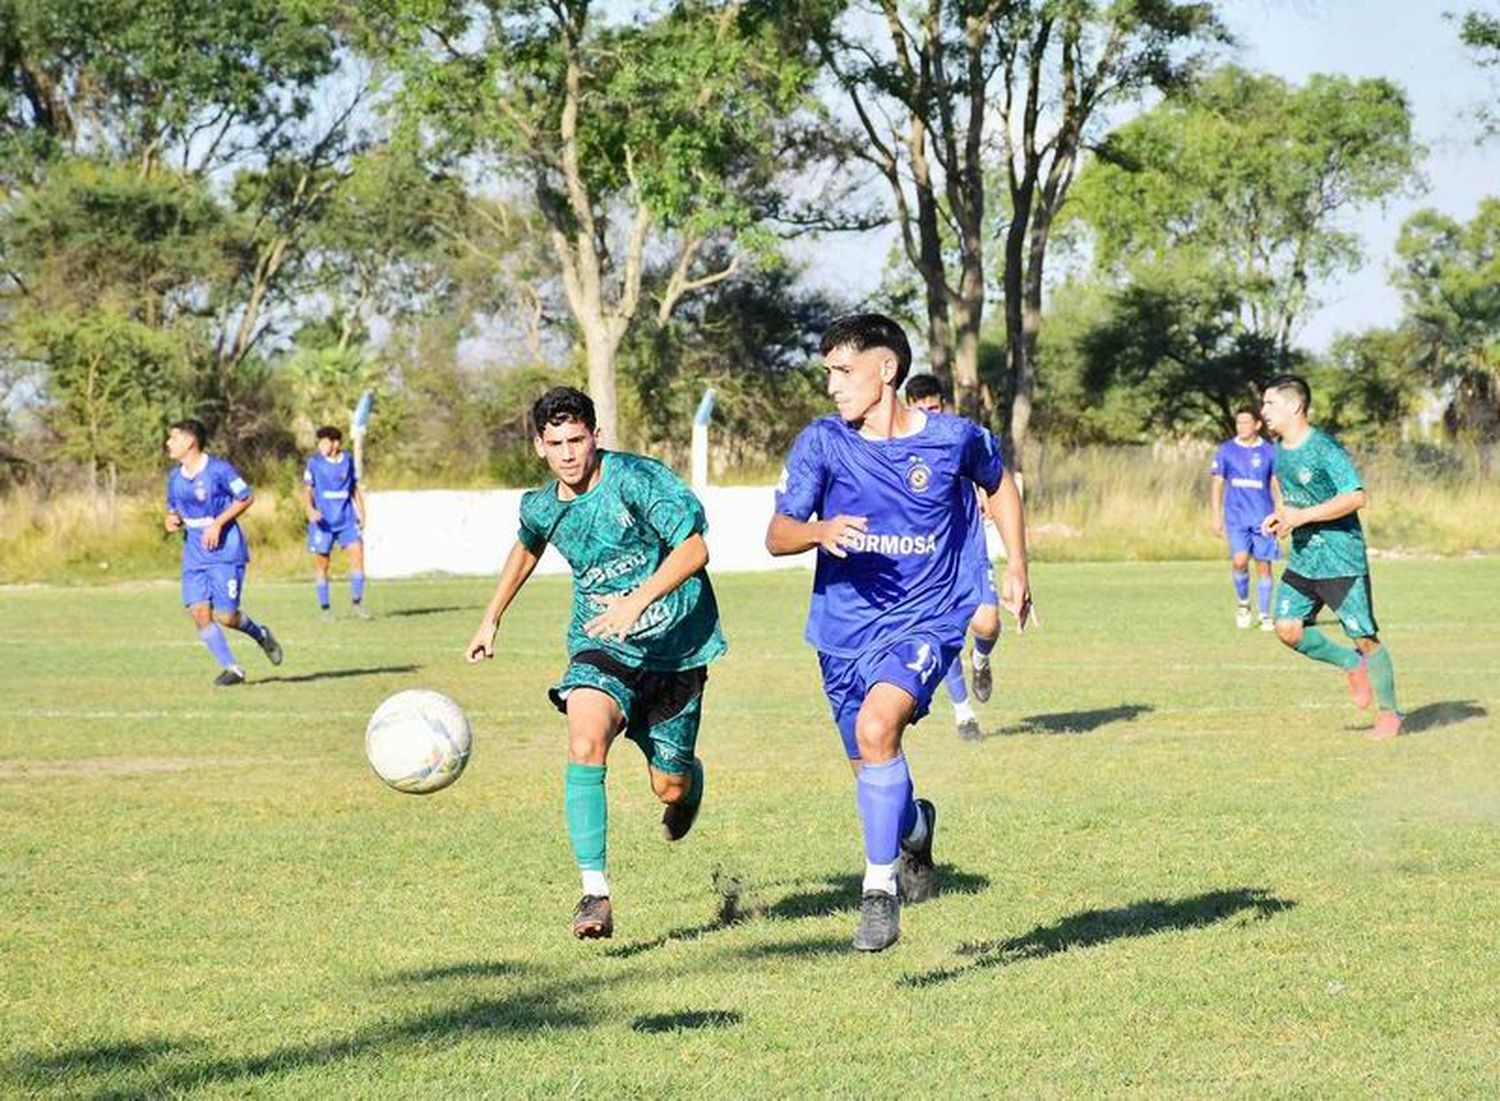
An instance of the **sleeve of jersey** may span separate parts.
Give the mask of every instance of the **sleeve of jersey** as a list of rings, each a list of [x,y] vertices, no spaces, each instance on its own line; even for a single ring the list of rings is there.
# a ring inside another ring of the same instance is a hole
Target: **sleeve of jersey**
[[[962,473],[987,493],[993,493],[999,486],[1004,470],[1003,461],[996,438],[990,431],[966,421],[970,427],[964,446]]]
[[[251,496],[251,488],[233,466],[226,461],[222,463],[220,470],[220,476],[231,494],[238,500],[244,500]]]
[[[313,486],[314,480],[311,461],[304,465],[303,479],[303,483],[308,486]]]
[[[1363,482],[1352,460],[1342,446],[1334,442],[1328,447],[1326,460],[1329,474],[1338,493],[1349,493],[1363,488]]]
[[[820,514],[826,477],[826,467],[821,436],[816,422],[804,429],[795,442],[782,471],[775,493],[775,512],[798,521],[807,521],[815,512]]]
[[[1221,446],[1214,454],[1211,464],[1209,475],[1216,477],[1225,477],[1226,473],[1224,459],[1224,450]]]
[[[694,534],[704,534],[707,530],[707,518],[701,503],[689,487],[669,469],[657,462],[642,462],[628,486],[628,500],[637,513],[666,545],[674,548]]]
[[[547,545],[547,539],[537,524],[532,503],[535,499],[533,491],[523,495],[519,511],[517,539],[532,555],[540,556]]]

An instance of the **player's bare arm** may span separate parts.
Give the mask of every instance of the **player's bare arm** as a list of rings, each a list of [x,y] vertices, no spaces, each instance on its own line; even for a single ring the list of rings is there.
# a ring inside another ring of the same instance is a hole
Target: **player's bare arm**
[[[772,518],[768,527],[765,544],[768,551],[774,556],[796,555],[819,546],[837,558],[847,557],[847,547],[858,543],[867,529],[867,519],[863,517],[839,515],[826,520],[800,521],[779,513]]]
[[[357,525],[360,529],[364,528],[366,521],[366,508],[361,486],[356,483],[352,497]]]
[[[605,610],[585,624],[585,633],[594,638],[624,639],[650,604],[674,590],[706,566],[709,559],[708,549],[702,535],[694,533],[674,548],[647,580],[629,593],[602,595],[595,598],[597,602],[605,606]]]
[[[1224,477],[1220,475],[1213,475],[1211,479],[1211,526],[1214,534],[1220,536],[1224,535],[1223,507],[1224,503]]]
[[[466,661],[474,663],[494,656],[494,642],[501,619],[516,595],[535,570],[540,558],[517,540],[509,553],[501,569],[497,586],[481,621],[465,650]]]
[[[315,523],[320,522],[323,518],[321,513],[313,503],[313,489],[311,485],[303,484],[301,491],[301,495],[305,513],[309,521]]]
[[[235,500],[204,529],[202,538],[204,549],[211,551],[216,550],[221,540],[223,529],[245,512],[254,503],[254,496],[252,492],[244,498]]]
[[[164,530],[168,533],[175,533],[181,530],[184,526],[182,517],[176,510],[170,509],[166,513],[164,519]]]
[[[1308,524],[1333,521],[1358,511],[1368,505],[1368,495],[1364,489],[1360,489],[1337,495],[1317,505],[1305,508],[1294,508],[1279,504],[1276,510],[1263,524],[1263,529],[1266,533],[1280,537],[1288,535],[1297,528]]]
[[[1006,469],[994,494],[989,494],[986,503],[990,518],[998,530],[1006,549],[1007,558],[999,586],[1002,605],[1013,615],[1020,630],[1024,631],[1034,616],[1029,585],[1029,575],[1023,503],[1012,473]]]

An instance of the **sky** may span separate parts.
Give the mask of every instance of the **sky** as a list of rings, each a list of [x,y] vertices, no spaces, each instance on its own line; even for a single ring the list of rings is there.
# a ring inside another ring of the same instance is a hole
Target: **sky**
[[[1457,24],[1442,17],[1445,11],[1496,7],[1495,0],[1223,0],[1218,7],[1236,41],[1226,59],[1249,69],[1272,73],[1299,84],[1315,72],[1391,78],[1405,90],[1412,108],[1415,136],[1429,151],[1422,168],[1426,189],[1412,197],[1399,196],[1346,216],[1344,224],[1363,239],[1366,262],[1357,270],[1316,289],[1321,305],[1310,313],[1298,333],[1299,344],[1322,351],[1337,334],[1397,323],[1401,303],[1388,278],[1400,225],[1410,213],[1430,206],[1466,222],[1474,216],[1481,197],[1500,194],[1500,136],[1481,147],[1475,145],[1474,107],[1495,97],[1500,74],[1480,69],[1459,42]],[[809,281],[856,299],[876,288],[892,237],[888,231],[825,241],[807,252]]]

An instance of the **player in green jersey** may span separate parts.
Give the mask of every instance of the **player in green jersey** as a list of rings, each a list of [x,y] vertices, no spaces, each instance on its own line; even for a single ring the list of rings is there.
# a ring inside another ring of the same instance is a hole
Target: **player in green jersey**
[[[1378,712],[1370,738],[1383,741],[1400,735],[1402,722],[1390,653],[1377,636],[1364,536],[1357,512],[1369,502],[1362,481],[1347,453],[1333,438],[1309,424],[1310,393],[1307,382],[1296,375],[1281,375],[1266,384],[1262,408],[1264,423],[1279,439],[1274,465],[1283,500],[1263,524],[1264,532],[1290,539],[1292,549],[1275,598],[1275,630],[1281,641],[1312,659],[1337,666],[1346,671],[1356,704],[1363,709],[1378,700]],[[1315,625],[1318,611],[1326,605],[1334,612],[1354,648],[1335,643]]]
[[[500,619],[551,543],[573,569],[573,608],[566,635],[569,666],[549,697],[567,719],[568,749],[564,795],[569,838],[582,876],[583,895],[573,913],[572,932],[579,938],[611,937],[614,922],[605,862],[607,837],[606,762],[611,744],[622,731],[645,752],[652,789],[665,808],[661,823],[668,841],[684,838],[696,819],[704,789],[704,771],[695,751],[707,665],[725,652],[715,597],[707,573],[706,519],[700,501],[676,475],[656,460],[599,447],[592,399],[577,389],[559,386],[545,393],[531,408],[536,450],[557,477],[522,498],[518,538],[501,571],[496,590],[465,653],[470,663],[493,657]]]

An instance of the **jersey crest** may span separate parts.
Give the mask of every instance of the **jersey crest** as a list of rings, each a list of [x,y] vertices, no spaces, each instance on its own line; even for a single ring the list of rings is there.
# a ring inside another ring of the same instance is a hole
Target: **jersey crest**
[[[912,456],[909,461],[905,476],[907,486],[914,493],[921,494],[926,492],[931,484],[932,478],[932,468],[919,456]]]

